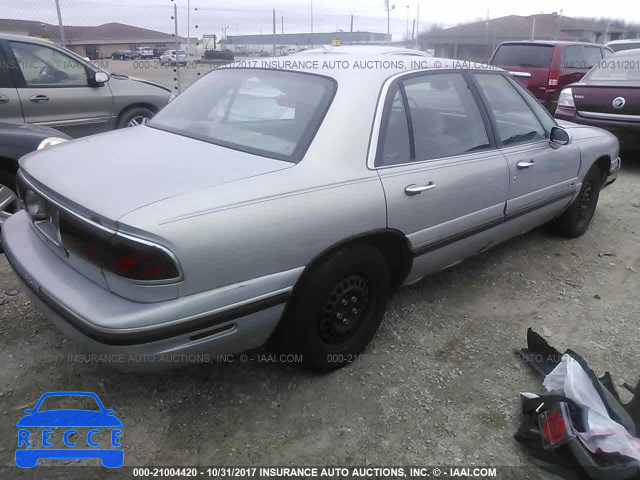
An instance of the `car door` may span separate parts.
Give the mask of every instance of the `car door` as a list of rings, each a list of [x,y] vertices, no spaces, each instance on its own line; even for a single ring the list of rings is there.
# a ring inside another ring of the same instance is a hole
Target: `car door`
[[[461,72],[440,71],[431,73],[411,74],[396,80],[389,90],[381,123],[374,166],[377,170],[386,196],[388,227],[404,232],[416,256],[408,282],[459,261],[490,246],[495,240],[496,227],[504,222],[504,211],[509,181],[508,167],[502,154],[497,150],[487,129],[487,118]]]
[[[17,73],[17,88],[26,122],[53,127],[61,130],[73,137],[77,137],[106,131],[111,126],[113,102],[112,95],[109,85],[91,86],[89,82],[89,68],[77,59],[55,48],[35,43],[11,41],[7,43],[9,56],[13,56],[18,66]]]
[[[556,123],[541,105],[517,83],[498,72],[475,72],[473,76],[482,94],[492,121],[498,145],[509,166],[510,177],[508,198],[505,212],[507,221],[545,207],[555,205],[556,210],[561,209],[568,204],[579,186],[578,173],[580,165],[580,153],[577,145],[571,144],[559,147],[549,142],[550,130]]]
[[[17,90],[12,79],[11,71],[16,66],[7,61],[0,47],[0,121],[12,123],[20,123],[24,122],[23,114],[21,105]]]

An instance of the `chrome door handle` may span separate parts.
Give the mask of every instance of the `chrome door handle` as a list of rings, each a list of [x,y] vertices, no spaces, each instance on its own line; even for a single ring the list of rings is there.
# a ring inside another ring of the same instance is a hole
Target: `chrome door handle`
[[[430,190],[436,187],[436,186],[433,182],[429,182],[429,184],[422,186],[418,186],[414,184],[410,185],[405,188],[405,194],[411,196],[416,195],[421,193],[424,191]]]
[[[9,102],[9,98],[3,95],[0,95],[0,104],[10,103]]]
[[[49,101],[49,97],[45,95],[41,94],[39,95],[35,95],[31,97],[30,98],[31,101],[37,103],[47,102]]]
[[[531,160],[532,161],[528,161],[518,162],[517,164],[517,168],[520,169],[525,169],[529,168],[534,165],[535,165],[535,161]]]

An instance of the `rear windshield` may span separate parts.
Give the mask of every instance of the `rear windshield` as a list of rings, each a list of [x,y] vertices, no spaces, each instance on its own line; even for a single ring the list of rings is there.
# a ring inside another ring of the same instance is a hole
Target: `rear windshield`
[[[554,47],[550,45],[514,44],[507,44],[499,47],[493,59],[492,64],[496,66],[516,66],[524,68],[550,68]]]
[[[213,71],[195,83],[165,107],[147,125],[234,149],[281,160],[297,163],[304,154],[317,130],[335,92],[335,82],[327,78],[303,73],[253,69],[223,69]]]
[[[584,81],[599,82],[609,82],[613,83],[620,82],[628,82],[640,86],[640,56],[611,56],[602,60],[591,70],[587,74],[583,79]]]
[[[628,42],[617,44],[609,44],[608,47],[612,49],[615,52],[626,50],[635,49],[640,49],[640,41],[636,42]]]

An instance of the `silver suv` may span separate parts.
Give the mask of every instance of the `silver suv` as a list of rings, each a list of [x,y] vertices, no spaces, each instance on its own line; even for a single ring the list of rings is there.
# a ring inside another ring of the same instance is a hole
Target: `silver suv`
[[[57,128],[74,138],[144,123],[169,102],[171,94],[169,89],[144,80],[131,78],[123,75],[109,74],[93,65],[74,53],[49,41],[23,36],[0,34],[0,121],[15,123],[28,123]]]

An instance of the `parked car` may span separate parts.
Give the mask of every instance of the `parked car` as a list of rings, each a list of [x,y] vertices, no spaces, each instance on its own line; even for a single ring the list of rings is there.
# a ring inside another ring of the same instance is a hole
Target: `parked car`
[[[545,223],[565,237],[578,237],[586,231],[596,208],[600,189],[615,180],[619,167],[617,138],[602,129],[559,126],[542,105],[505,72],[497,69],[459,69],[451,59],[427,59],[430,68],[414,71],[395,69],[299,69],[228,68],[213,70],[182,93],[146,125],[73,141],[23,157],[18,178],[19,192],[28,209],[9,218],[1,232],[6,255],[37,307],[70,337],[89,350],[150,358],[146,366],[160,365],[165,351],[173,358],[238,352],[260,346],[270,339],[282,351],[300,353],[305,364],[319,371],[343,367],[365,348],[379,327],[392,288],[410,283]],[[384,57],[358,57],[364,64]],[[327,62],[344,60],[337,55],[327,57]]]
[[[154,58],[154,50],[151,48],[137,48],[132,54],[132,58],[135,59],[150,59]]]
[[[29,123],[56,128],[75,138],[118,128],[137,125],[153,117],[172,97],[169,89],[148,81],[108,73],[69,51],[49,41],[30,37],[5,34],[0,34],[0,121],[15,123]]]
[[[0,230],[7,218],[16,212],[19,208],[16,192],[16,173],[18,169],[18,160],[28,153],[61,143],[70,139],[68,135],[50,128],[26,124],[15,124],[0,122]]]
[[[169,48],[167,47],[157,47],[153,49],[153,58],[159,59]]]
[[[560,92],[566,85],[580,80],[592,67],[609,54],[611,50],[601,45],[581,42],[537,41],[514,41],[501,43],[493,54],[490,63],[509,71],[516,79],[540,100],[551,113],[555,112]]]
[[[555,113],[556,118],[582,124],[603,128],[615,134],[624,150],[640,151],[640,50],[624,50],[611,55],[594,67],[580,82],[569,85],[561,92],[558,107]]]
[[[635,39],[617,40],[609,42],[606,46],[615,52],[634,49],[640,49],[640,37]]]
[[[131,60],[133,56],[133,52],[129,50],[117,50],[111,55],[111,59],[116,60]]]
[[[179,50],[167,50],[161,55],[160,60],[160,65],[176,65],[177,63],[182,64],[186,64],[188,59],[186,52]]]
[[[434,57],[431,54],[415,49],[400,47],[379,46],[365,45],[343,45],[339,46],[325,46],[318,48],[303,50],[295,50],[292,52],[287,50],[287,54],[303,55],[314,54],[346,54],[369,55],[402,55],[409,56]]]

